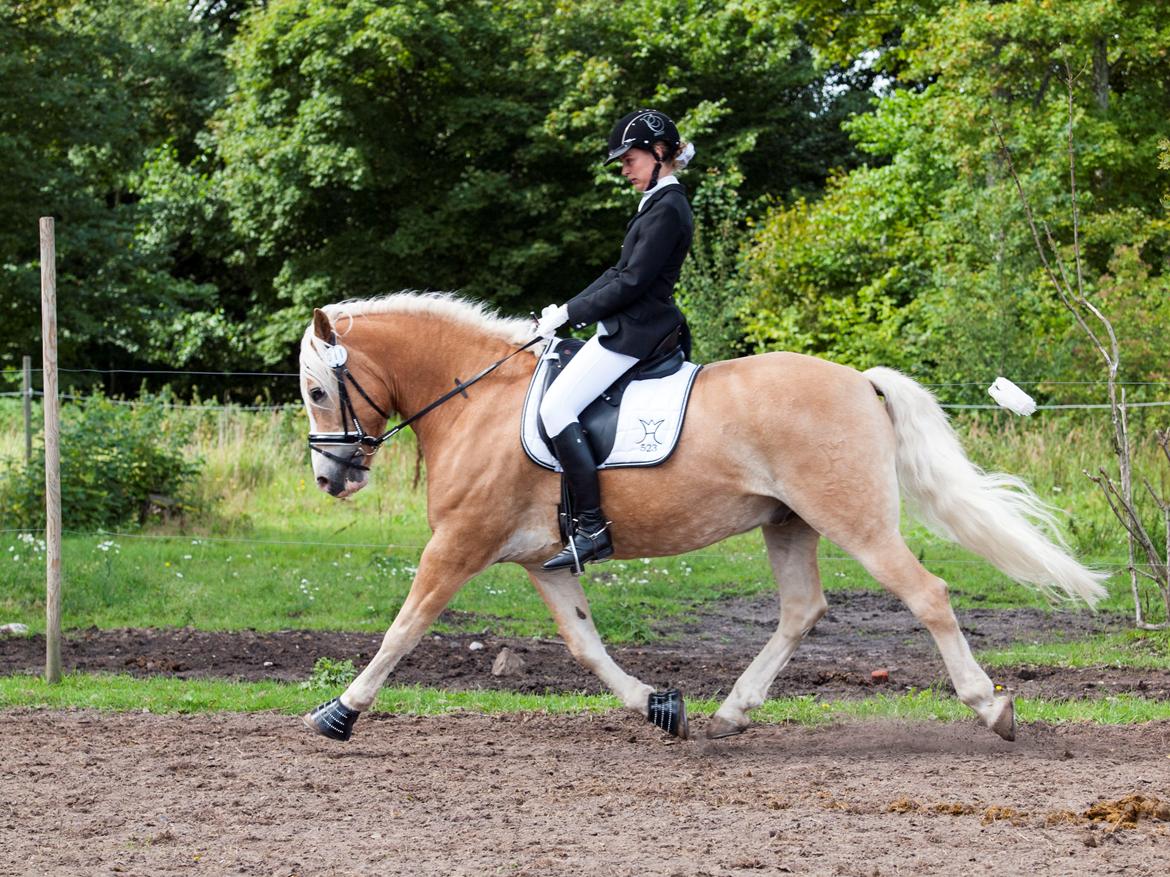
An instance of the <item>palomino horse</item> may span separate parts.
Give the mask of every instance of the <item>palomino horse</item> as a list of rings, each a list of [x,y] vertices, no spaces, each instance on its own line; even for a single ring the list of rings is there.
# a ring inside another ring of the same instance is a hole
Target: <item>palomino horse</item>
[[[658,468],[604,470],[600,477],[617,559],[682,554],[759,526],[781,597],[778,628],[705,726],[710,738],[740,733],[801,640],[826,611],[815,550],[822,535],[856,558],[877,581],[903,601],[934,637],[959,698],[1003,739],[1015,737],[1014,706],[976,663],[952,611],[945,582],[922,567],[899,533],[900,490],[932,529],[986,558],[1011,578],[1092,605],[1105,594],[1103,575],[1085,569],[1051,539],[1053,519],[1031,490],[1011,476],[984,473],[968,460],[934,396],[905,375],[880,367],[863,372],[796,353],[771,353],[708,365],[697,377],[681,442],[672,457]],[[649,717],[655,691],[617,666],[598,637],[581,584],[569,571],[545,572],[539,564],[560,549],[557,524],[558,476],[533,464],[521,449],[519,418],[535,360],[526,354],[508,359],[490,375],[412,423],[426,463],[429,539],[411,587],[376,656],[339,698],[305,717],[312,728],[337,739],[348,739],[354,719],[373,704],[378,689],[464,584],[492,563],[511,562],[523,566],[551,612],[573,658],[600,678],[627,707]],[[449,295],[403,293],[365,301],[345,302],[317,310],[301,344],[301,384],[311,426],[312,464],[318,485],[333,496],[348,497],[366,485],[370,459],[388,412],[415,415],[464,379],[533,340],[532,322],[499,317],[480,305]],[[681,700],[679,722],[667,730],[688,735]]]

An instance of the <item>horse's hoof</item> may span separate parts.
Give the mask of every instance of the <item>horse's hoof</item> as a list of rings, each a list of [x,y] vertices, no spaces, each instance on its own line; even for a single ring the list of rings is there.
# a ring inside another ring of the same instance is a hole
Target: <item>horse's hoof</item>
[[[352,734],[353,726],[360,714],[360,711],[350,709],[342,704],[338,697],[328,702],[322,704],[302,717],[305,724],[313,730],[331,739],[342,741],[348,741]]]
[[[679,689],[671,689],[664,692],[651,692],[648,701],[648,720],[663,731],[686,740],[689,735],[689,729],[684,702]]]
[[[1014,741],[1016,734],[1016,725],[1013,699],[1008,695],[996,697],[996,701],[1000,706],[1000,712],[990,726],[993,731],[1006,741]]]
[[[747,730],[749,724],[736,724],[718,716],[714,716],[707,724],[706,729],[706,736],[710,739],[718,739],[732,736],[740,734]]]

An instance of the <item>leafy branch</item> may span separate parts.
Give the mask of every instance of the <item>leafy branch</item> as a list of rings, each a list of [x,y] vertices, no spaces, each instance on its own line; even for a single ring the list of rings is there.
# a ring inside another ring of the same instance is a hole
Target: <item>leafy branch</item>
[[[1161,513],[1166,531],[1166,544],[1159,547],[1146,527],[1136,506],[1133,493],[1132,445],[1129,439],[1125,389],[1116,383],[1121,361],[1120,345],[1112,321],[1089,299],[1085,288],[1081,244],[1074,134],[1075,112],[1075,86],[1087,67],[1074,73],[1066,56],[1064,60],[1068,120],[1066,137],[1075,271],[1072,276],[1048,223],[1036,218],[1015,166],[1011,151],[998,120],[991,118],[1001,153],[1015,185],[1044,270],[1063,304],[1096,349],[1106,367],[1114,449],[1118,462],[1118,475],[1116,479],[1102,466],[1095,475],[1085,471],[1086,476],[1100,487],[1111,510],[1126,530],[1130,579],[1135,609],[1135,626],[1144,629],[1164,629],[1170,626],[1170,500],[1159,495],[1147,479],[1142,479],[1146,489]],[[1164,601],[1166,622],[1151,625],[1144,617],[1138,576],[1154,583]],[[1156,441],[1170,463],[1170,430],[1156,431]],[[1146,558],[1149,572],[1139,568],[1136,561],[1139,549]]]

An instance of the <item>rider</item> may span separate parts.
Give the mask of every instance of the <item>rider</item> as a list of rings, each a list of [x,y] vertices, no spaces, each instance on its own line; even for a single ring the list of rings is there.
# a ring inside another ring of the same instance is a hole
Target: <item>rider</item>
[[[607,522],[601,509],[597,464],[578,420],[579,414],[619,377],[653,353],[666,338],[678,330],[682,339],[688,338],[685,318],[674,302],[672,292],[691,243],[693,231],[692,215],[684,187],[674,176],[695,154],[691,144],[683,144],[674,121],[659,111],[642,108],[619,119],[609,136],[606,164],[620,160],[622,174],[643,196],[627,228],[619,262],[565,304],[544,307],[537,331],[546,338],[567,322],[576,330],[598,322],[598,331],[567,364],[542,401],[539,413],[565,473],[578,512],[571,544],[542,565],[546,569],[560,569],[607,557],[614,553]]]

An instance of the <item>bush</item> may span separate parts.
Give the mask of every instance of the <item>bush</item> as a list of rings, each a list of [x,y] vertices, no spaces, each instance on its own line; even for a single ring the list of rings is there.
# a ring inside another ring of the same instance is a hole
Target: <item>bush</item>
[[[357,671],[351,659],[337,660],[326,657],[319,657],[315,662],[309,679],[301,683],[301,688],[317,690],[329,690],[347,686],[357,677]]]
[[[676,292],[676,298],[686,317],[692,333],[694,361],[703,363],[732,358],[745,353],[744,333],[740,312],[746,305],[739,264],[740,252],[747,238],[746,221],[747,209],[736,188],[743,182],[742,175],[735,168],[725,172],[713,168],[708,170],[692,201],[695,220],[695,235],[690,254],[683,266]]]
[[[200,461],[186,460],[183,450],[193,427],[168,415],[169,392],[154,395],[145,393],[132,405],[120,404],[95,394],[76,404],[63,406],[61,430],[61,477],[63,526],[83,530],[143,523],[152,512],[160,509],[183,510],[186,489],[202,467]],[[0,472],[0,505],[4,527],[39,528],[45,524],[44,444],[34,450],[30,466],[19,459],[5,461]]]

